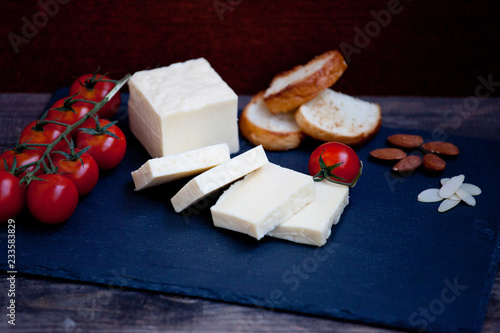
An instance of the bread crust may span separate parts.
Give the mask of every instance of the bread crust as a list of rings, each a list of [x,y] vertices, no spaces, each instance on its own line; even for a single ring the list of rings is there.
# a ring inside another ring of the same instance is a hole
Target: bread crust
[[[255,145],[262,145],[265,150],[274,151],[280,151],[294,149],[300,145],[305,136],[301,131],[289,132],[283,132],[273,131],[260,127],[251,121],[248,116],[249,111],[253,104],[257,102],[258,99],[262,98],[264,91],[262,91],[254,96],[244,109],[239,120],[239,127],[242,135]]]
[[[276,79],[287,76],[303,67],[308,65],[323,58],[330,58],[322,67],[321,69],[302,79],[289,85],[278,92],[265,97],[264,100],[269,110],[273,113],[281,113],[290,111],[311,100],[317,96],[322,91],[333,85],[341,76],[347,67],[347,65],[341,53],[335,49],[324,53],[314,58],[305,65],[299,65],[290,70],[281,73],[275,76],[271,82],[271,86]]]
[[[360,145],[373,138],[378,132],[381,126],[382,122],[381,108],[378,103],[377,105],[379,115],[377,124],[369,131],[360,134],[355,136],[346,136],[326,131],[318,127],[314,124],[308,121],[305,117],[301,112],[296,112],[295,118],[299,126],[304,133],[313,138],[319,140],[328,142],[333,141],[340,142],[352,146]]]

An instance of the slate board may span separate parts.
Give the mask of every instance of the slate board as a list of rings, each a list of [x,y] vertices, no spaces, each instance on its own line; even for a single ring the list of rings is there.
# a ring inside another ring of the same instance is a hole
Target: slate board
[[[317,248],[266,237],[260,242],[241,234],[213,227],[208,207],[215,202],[216,196],[181,215],[174,212],[169,200],[187,181],[181,180],[135,193],[130,172],[140,167],[150,157],[129,131],[125,108],[117,115],[128,141],[127,153],[122,163],[112,171],[102,173],[97,187],[80,201],[78,208],[68,222],[58,226],[40,225],[26,213],[16,218],[16,266],[18,273],[39,275],[186,295],[276,309],[410,329],[474,332],[480,331],[500,254],[500,208],[497,202],[500,183],[496,174],[500,168],[500,142],[451,136],[449,140],[461,148],[460,156],[450,161],[441,176],[431,176],[419,171],[407,177],[398,177],[390,172],[390,166],[372,161],[368,156],[372,149],[386,147],[385,137],[399,131],[382,128],[377,137],[356,152],[364,163],[363,176],[350,194],[350,203],[325,247]],[[439,187],[439,178],[462,174],[466,174],[466,181],[479,185],[484,192],[477,198],[477,207],[469,207],[463,204],[444,214],[437,213],[438,204],[417,203],[416,197],[424,188]],[[268,152],[269,161],[306,173],[309,154],[320,143],[310,139],[299,149],[287,152]],[[253,147],[246,140],[240,139],[241,153]],[[54,100],[67,95],[67,90],[57,90]],[[406,130],[403,132],[421,134],[427,141],[430,133]],[[6,253],[6,238],[0,240],[2,252]],[[0,256],[1,268],[6,267],[6,256]],[[123,94],[125,104],[128,96]]]

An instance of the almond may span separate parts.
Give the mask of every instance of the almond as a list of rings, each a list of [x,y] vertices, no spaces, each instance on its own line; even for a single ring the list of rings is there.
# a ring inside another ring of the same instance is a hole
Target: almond
[[[456,156],[459,152],[459,148],[455,145],[451,143],[447,142],[437,141],[432,141],[426,143],[422,145],[422,148],[429,152],[434,153],[452,156]]]
[[[408,149],[415,149],[421,146],[423,142],[423,138],[422,137],[418,135],[402,134],[395,134],[388,137],[387,141],[391,144],[398,147]]]
[[[422,163],[422,159],[417,155],[411,155],[404,158],[397,163],[393,168],[394,171],[401,172],[405,172],[412,171],[418,168]]]
[[[382,160],[400,160],[406,157],[407,155],[405,152],[400,149],[396,148],[383,148],[379,149],[376,149],[370,152],[370,155],[375,158]]]
[[[443,171],[446,166],[446,162],[438,156],[434,154],[425,154],[423,158],[423,167],[430,171]]]

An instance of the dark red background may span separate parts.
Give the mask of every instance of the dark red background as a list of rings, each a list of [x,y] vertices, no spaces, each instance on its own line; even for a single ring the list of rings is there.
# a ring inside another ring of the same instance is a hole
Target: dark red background
[[[56,0],[35,1],[3,1],[0,28],[2,38],[0,52],[2,63],[0,71],[0,91],[7,92],[25,91],[50,92],[61,86],[70,85],[73,76],[94,71],[98,65],[116,78],[142,69],[155,67],[204,56],[229,85],[239,94],[252,94],[266,87],[270,80],[276,73],[307,61],[314,56],[330,49],[338,49],[342,42],[355,46],[355,27],[364,30],[367,23],[374,20],[369,11],[385,10],[392,0],[348,1],[278,1],[222,0],[185,1],[136,1],[58,0],[67,4],[57,4],[57,13],[46,22],[26,44],[20,44],[17,54],[9,41],[9,32],[22,36],[23,18],[33,23],[33,17],[43,20],[41,3],[57,3]],[[463,1],[401,0],[402,12],[392,16],[390,24],[382,29],[359,54],[353,54],[349,67],[335,88],[348,94],[462,96],[473,95],[478,82],[477,77],[492,74],[495,81],[500,81],[500,25],[495,1]],[[214,8],[214,2],[227,4],[231,8],[220,16]],[[494,94],[499,95],[500,87]]]

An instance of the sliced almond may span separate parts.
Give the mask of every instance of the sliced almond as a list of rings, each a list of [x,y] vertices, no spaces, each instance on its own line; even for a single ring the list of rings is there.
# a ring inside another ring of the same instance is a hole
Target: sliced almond
[[[477,186],[473,184],[468,183],[464,183],[459,187],[464,189],[474,196],[480,195],[482,192],[482,190]],[[443,185],[451,178],[442,178],[440,181],[441,185]]]
[[[389,136],[387,139],[389,143],[393,145],[401,148],[410,149],[415,149],[419,147],[423,143],[423,139],[422,137],[418,135],[402,134],[396,134]]]
[[[430,153],[423,156],[423,165],[427,170],[432,171],[438,172],[444,170],[446,166],[446,162],[438,156]]]
[[[460,187],[463,184],[465,177],[464,175],[460,175],[453,177],[443,185],[439,191],[439,195],[443,198],[447,198],[454,194]]]
[[[472,196],[476,196],[481,194],[482,193],[481,189],[477,186],[473,184],[465,183],[463,183],[460,188],[464,189],[465,190],[471,194]]]
[[[418,168],[422,163],[422,159],[417,155],[411,155],[404,158],[397,163],[393,168],[394,171],[401,172],[407,172],[412,171]]]
[[[443,185],[448,181],[451,179],[449,178],[443,178],[440,180],[440,184]]]
[[[417,196],[417,200],[420,202],[429,203],[442,201],[444,199],[439,196],[438,191],[439,193],[439,189],[435,188],[431,188],[423,191]]]
[[[440,205],[438,208],[438,212],[445,212],[453,208],[461,202],[457,200],[445,199]]]
[[[370,155],[375,158],[382,160],[400,160],[406,157],[407,155],[405,152],[400,149],[396,148],[379,148],[381,149],[376,149],[370,152]]]
[[[475,199],[469,192],[462,188],[460,188],[454,193],[470,206],[474,206],[476,205],[476,201]]]
[[[454,156],[458,155],[459,151],[459,148],[455,145],[451,143],[447,142],[437,141],[430,141],[432,142],[423,143],[422,148],[432,153],[442,154],[445,155]]]

